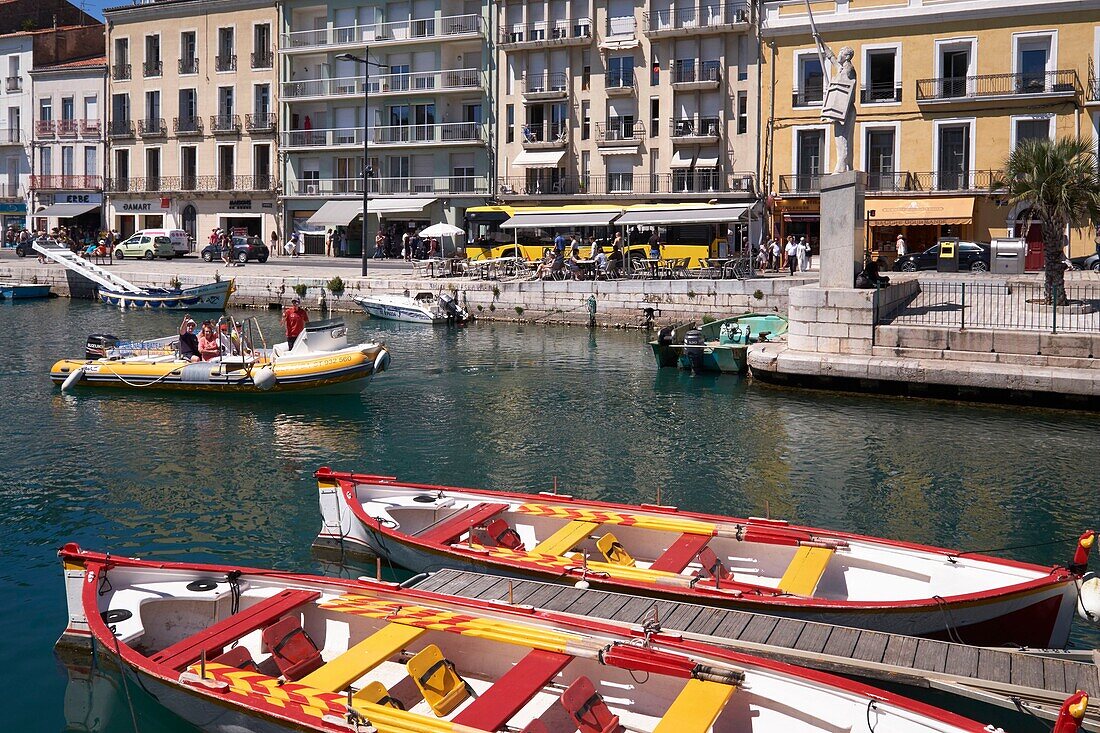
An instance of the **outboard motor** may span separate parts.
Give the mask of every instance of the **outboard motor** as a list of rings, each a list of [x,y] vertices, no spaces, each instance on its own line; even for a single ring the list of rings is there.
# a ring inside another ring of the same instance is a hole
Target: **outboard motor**
[[[740,327],[735,323],[726,323],[721,326],[719,337],[719,343],[725,345],[733,345],[741,343],[742,331]]]
[[[109,350],[118,346],[120,339],[116,336],[108,334],[92,334],[87,338],[85,359],[90,360],[105,358]]]
[[[698,329],[692,329],[687,331],[684,337],[684,353],[690,365],[693,372],[700,372],[703,368],[703,360],[705,344],[705,337],[702,331]]]
[[[448,293],[441,293],[438,297],[440,307],[449,320],[460,323],[466,321],[469,317],[467,311],[458,305],[453,296]]]
[[[675,329],[675,326],[670,325],[662,328],[658,331],[657,338],[658,344],[662,346],[671,346]]]

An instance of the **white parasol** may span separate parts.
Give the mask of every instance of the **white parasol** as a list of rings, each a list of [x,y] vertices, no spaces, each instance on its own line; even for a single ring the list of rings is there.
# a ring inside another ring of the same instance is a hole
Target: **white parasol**
[[[445,223],[438,223],[423,229],[419,234],[423,237],[451,237],[464,235],[465,231],[458,227]]]

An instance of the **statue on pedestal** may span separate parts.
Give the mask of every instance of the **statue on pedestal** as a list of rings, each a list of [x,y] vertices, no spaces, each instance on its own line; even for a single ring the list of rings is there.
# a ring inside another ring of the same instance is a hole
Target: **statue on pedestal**
[[[852,63],[854,52],[852,48],[847,46],[842,47],[838,56],[823,40],[817,31],[808,0],[807,6],[813,37],[817,45],[820,62],[825,79],[825,85],[820,118],[832,125],[836,156],[833,174],[852,170],[852,149],[854,125],[854,102],[857,85],[856,72]]]

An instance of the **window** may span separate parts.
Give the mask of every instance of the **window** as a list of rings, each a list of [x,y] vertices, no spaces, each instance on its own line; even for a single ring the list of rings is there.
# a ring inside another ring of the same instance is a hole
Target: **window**
[[[178,93],[179,101],[179,116],[177,130],[182,131],[197,132],[197,119],[198,115],[197,104],[197,91],[194,89],[180,89]]]
[[[263,144],[254,146],[253,151],[253,190],[265,190],[271,188],[271,145]]]
[[[810,191],[818,189],[819,179],[824,166],[825,131],[821,129],[811,129],[807,130],[798,130],[796,134],[796,183],[795,190],[802,191]]]
[[[197,168],[197,148],[193,146],[184,146],[180,148],[181,186],[182,190],[194,190],[196,186],[198,173]]]
[[[389,67],[388,88],[389,91],[403,91],[409,89],[409,78],[410,68],[409,64],[394,64]]]
[[[481,103],[464,103],[462,113],[464,122],[479,125],[482,123],[482,107]]]
[[[122,189],[128,188],[129,170],[129,150],[125,149],[120,149],[115,151],[115,160],[114,173],[119,182],[123,182]]]
[[[61,100],[61,120],[66,121],[70,121],[74,120],[75,110],[74,97],[63,97]]]
[[[953,45],[943,47],[940,52],[941,80],[940,97],[947,98],[964,97],[967,93],[967,78],[969,71],[971,53],[969,43],[964,46]]]
[[[73,146],[62,146],[61,151],[61,175],[70,177],[74,175],[74,154],[75,150]]]
[[[614,156],[607,161],[607,193],[629,193],[633,191],[633,164],[628,160],[623,160],[624,156]]]
[[[866,104],[886,102],[900,102],[900,90],[895,87],[896,71],[896,62],[897,50],[892,49],[868,50],[866,57],[866,76],[867,80],[864,86],[862,102]]]
[[[510,104],[506,106],[505,114],[506,122],[506,143],[513,143],[515,138],[515,112],[514,105]]]
[[[231,117],[234,113],[234,87],[218,87],[218,115],[225,119]]]
[[[631,87],[634,85],[633,74],[633,56],[621,56],[608,58],[607,87],[612,88],[620,88]]]
[[[180,40],[180,47],[179,74],[193,74],[197,73],[198,69],[197,36],[195,31],[186,31],[181,33]]]
[[[748,102],[747,92],[740,90],[737,94],[737,113],[736,134],[746,134],[748,126]]]
[[[938,190],[964,190],[969,188],[970,132],[970,124],[946,124],[938,127],[937,154],[936,158],[938,167],[936,184]]]
[[[162,65],[160,43],[160,39],[159,35],[151,35],[145,37],[145,51],[143,71],[144,76],[149,77],[155,77],[162,75]]]
[[[822,103],[824,90],[824,76],[820,61],[816,54],[804,54],[799,56],[798,67],[798,87],[796,93],[795,106],[811,106]]]
[[[591,133],[591,118],[590,101],[583,101],[582,105],[581,136],[581,140],[589,140]]]
[[[231,27],[218,28],[218,41],[216,63],[216,71],[220,72],[233,71],[236,69],[236,62],[234,29]]]
[[[234,145],[219,145],[217,153],[218,169],[218,190],[234,190],[235,185]]]
[[[84,105],[84,119],[91,121],[99,121],[98,102],[98,97],[94,95],[89,95],[84,97],[83,103]]]
[[[52,114],[52,99],[47,98],[40,100],[39,109],[39,119],[42,121],[50,121],[53,119]]]
[[[582,52],[582,69],[581,82],[582,90],[586,91],[590,89],[591,75],[591,60],[590,51],[586,50]]]
[[[612,114],[607,117],[605,140],[627,140],[635,138],[634,123],[635,125],[635,116],[632,114],[622,114],[616,115]]]
[[[1019,38],[1016,49],[1017,87],[1017,93],[1033,93],[1046,91],[1047,85],[1048,64],[1051,58],[1052,36],[1047,35]]]
[[[660,63],[657,54],[656,48],[654,48],[652,54],[650,84],[652,86],[659,86],[660,80]]]
[[[894,128],[884,129],[877,129],[873,128],[868,130],[866,135],[867,157],[866,163],[868,176],[868,189],[874,191],[890,191],[899,189],[895,178],[895,132]]]
[[[650,137],[658,137],[660,130],[660,109],[659,98],[653,97],[655,98],[651,98],[650,111]]]
[[[266,117],[271,111],[270,84],[257,84],[254,88],[254,112],[256,116],[262,119]]]
[[[160,98],[160,91],[147,91],[145,95],[145,119],[149,124],[151,130],[154,125],[160,124],[158,122],[161,113]]]
[[[1040,118],[1028,118],[1016,119],[1013,121],[1014,127],[1014,139],[1016,145],[1028,140],[1050,140],[1051,119],[1047,117]]]
[[[39,151],[39,172],[44,177],[48,177],[52,175],[52,150],[48,147],[42,147]]]
[[[410,175],[410,156],[394,156],[388,158],[389,170],[389,177],[394,178],[408,178]]]
[[[115,45],[114,60],[116,65],[124,65],[130,63],[129,56],[129,47],[127,38],[115,39]]]
[[[146,191],[157,191],[161,188],[160,183],[161,169],[160,148],[146,148],[146,166],[145,170],[146,180]]]
[[[253,69],[272,68],[273,59],[271,35],[271,26],[265,23],[253,26],[253,50],[251,60]]]

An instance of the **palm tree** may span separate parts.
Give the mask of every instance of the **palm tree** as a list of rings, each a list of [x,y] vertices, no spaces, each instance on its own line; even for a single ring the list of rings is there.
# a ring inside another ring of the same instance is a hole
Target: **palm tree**
[[[1067,226],[1080,229],[1100,220],[1100,177],[1097,170],[1097,156],[1090,143],[1082,139],[1065,137],[1057,140],[1027,140],[1019,143],[1006,161],[1003,184],[1011,203],[1027,204],[1040,220],[1044,246],[1045,295],[1047,302],[1061,304],[1065,303],[1063,239]]]

